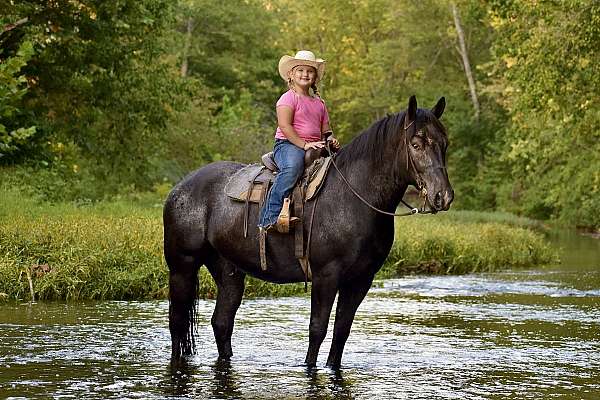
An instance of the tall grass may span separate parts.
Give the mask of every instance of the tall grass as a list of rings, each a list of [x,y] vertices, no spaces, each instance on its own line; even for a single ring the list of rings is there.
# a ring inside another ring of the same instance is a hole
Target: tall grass
[[[37,203],[32,198],[22,198],[16,191],[3,191],[0,200],[0,299],[78,300],[83,299],[135,299],[166,298],[168,294],[168,269],[164,260],[162,248],[162,207],[159,201],[152,202],[151,196],[142,196],[136,201],[126,200],[88,204],[61,203],[57,204]],[[304,293],[304,286],[300,284],[274,285],[250,277],[246,283],[245,296],[280,296]],[[206,268],[201,268],[199,276],[201,298],[212,298],[216,297],[216,287]],[[35,293],[31,294],[30,283]]]
[[[0,199],[0,299],[38,299],[45,300],[64,299],[68,300],[91,299],[135,299],[166,298],[168,291],[168,271],[162,252],[162,225],[160,200],[142,196],[136,203],[128,200],[89,204],[39,204],[30,198],[23,198],[16,191],[2,191]],[[438,273],[464,273],[534,265],[551,262],[554,255],[540,234],[504,221],[505,217],[491,216],[457,213],[444,215],[407,217],[397,220],[396,239],[391,254],[378,277],[382,278],[415,272]],[[304,290],[302,284],[276,285],[249,278],[246,285],[246,296],[277,296],[301,294]],[[200,297],[213,298],[216,294],[216,287],[206,269],[202,268],[200,274]]]
[[[434,218],[439,218],[443,221],[462,223],[498,223],[515,227],[519,227],[542,231],[547,228],[545,224],[537,220],[519,216],[505,212],[493,212],[471,211],[464,210],[456,211],[452,210],[452,211],[436,215]]]
[[[394,245],[390,254],[378,276],[380,278],[390,277],[408,273],[460,274],[478,272],[489,272],[497,270],[531,266],[557,262],[557,254],[546,241],[542,233],[531,230],[542,226],[533,221],[504,214],[464,212],[450,212],[439,215],[421,215],[397,220]]]

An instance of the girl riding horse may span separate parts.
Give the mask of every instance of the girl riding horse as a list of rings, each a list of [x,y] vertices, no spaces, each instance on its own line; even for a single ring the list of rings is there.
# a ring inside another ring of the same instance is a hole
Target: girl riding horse
[[[328,111],[318,92],[317,83],[322,79],[325,67],[324,60],[316,58],[311,51],[301,50],[294,57],[285,55],[279,60],[279,72],[281,76],[288,84],[288,90],[278,100],[276,106],[278,127],[275,134],[274,158],[279,170],[272,187],[267,197],[259,219],[258,229],[267,231],[277,226],[278,217],[282,209],[284,199],[288,196],[303,172],[304,168],[304,153],[311,149],[320,149],[326,144],[322,140],[323,133],[330,132],[330,127]],[[340,145],[336,138],[330,137],[331,143],[334,149],[338,149]],[[290,221],[295,222],[297,218]]]

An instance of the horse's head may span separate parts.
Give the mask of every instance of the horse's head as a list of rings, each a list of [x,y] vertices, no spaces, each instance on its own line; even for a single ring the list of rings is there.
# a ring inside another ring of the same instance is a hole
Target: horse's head
[[[433,212],[448,210],[455,194],[448,179],[446,165],[446,151],[448,144],[446,130],[439,120],[445,108],[445,97],[440,98],[436,105],[430,110],[418,109],[415,96],[410,96],[409,103],[404,119],[404,146],[406,153],[409,176],[412,181],[410,182],[425,194],[429,206]]]

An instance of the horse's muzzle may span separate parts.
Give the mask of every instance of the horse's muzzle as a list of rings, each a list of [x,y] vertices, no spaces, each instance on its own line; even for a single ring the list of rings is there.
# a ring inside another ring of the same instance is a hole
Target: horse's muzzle
[[[443,191],[440,191],[435,194],[432,201],[429,202],[432,207],[433,211],[437,212],[438,211],[446,211],[449,209],[454,197],[454,192],[452,188],[450,188]]]

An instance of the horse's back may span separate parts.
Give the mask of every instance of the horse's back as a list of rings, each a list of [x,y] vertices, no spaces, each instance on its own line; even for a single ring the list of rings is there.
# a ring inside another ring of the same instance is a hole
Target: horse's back
[[[214,196],[217,190],[221,189],[220,195],[225,184],[230,176],[246,165],[240,163],[224,161],[218,161],[204,166],[190,173],[174,186],[165,203],[165,210],[175,206],[181,202],[196,202]]]

